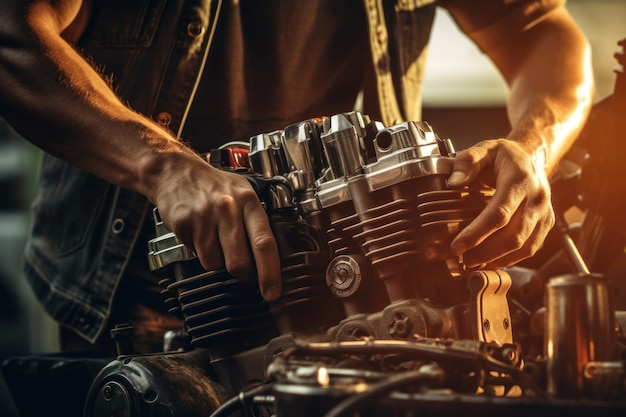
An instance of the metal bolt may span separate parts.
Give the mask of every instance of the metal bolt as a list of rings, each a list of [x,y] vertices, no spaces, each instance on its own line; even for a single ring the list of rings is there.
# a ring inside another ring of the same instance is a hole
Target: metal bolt
[[[584,371],[583,374],[584,378],[589,379],[593,379],[597,376],[598,370],[596,366],[589,364],[588,365],[584,367]]]
[[[103,391],[103,395],[106,400],[110,400],[113,396],[113,394],[114,388],[109,384],[108,384],[104,386]]]
[[[507,359],[511,364],[516,364],[517,362],[518,356],[517,351],[513,349],[508,348],[503,350],[503,357]]]
[[[508,318],[504,318],[503,323],[504,329],[508,329],[510,324]]]
[[[408,317],[397,314],[393,322],[389,327],[389,334],[393,336],[404,337],[408,336],[411,330],[411,323]]]
[[[485,319],[487,320],[484,320],[483,325],[485,331],[489,331],[490,329],[490,324],[489,320]]]

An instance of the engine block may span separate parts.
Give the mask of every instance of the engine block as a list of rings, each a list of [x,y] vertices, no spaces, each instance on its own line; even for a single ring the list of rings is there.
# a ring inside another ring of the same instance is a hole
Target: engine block
[[[600,276],[559,276],[546,303],[553,306],[545,321],[547,340],[525,357],[520,341],[532,340],[529,321],[543,318],[542,310],[530,311],[520,302],[533,279],[515,270],[469,270],[449,250],[453,237],[479,214],[494,191],[481,183],[454,190],[446,184],[456,152],[450,140],[442,140],[426,122],[406,122],[387,127],[356,111],[300,122],[280,130],[250,137],[249,142],[233,142],[204,155],[213,166],[246,176],[268,214],[281,256],[282,295],[276,302],[264,302],[256,284],[237,280],[225,270],[204,271],[195,253],[180,242],[153,210],[156,235],[149,243],[149,268],[162,277],[160,283],[168,310],[184,321],[180,342],[156,355],[136,355],[126,352],[101,370],[88,395],[85,416],[100,417],[122,409],[135,416],[207,414],[217,417],[246,409],[254,415],[297,416],[411,416],[420,411],[432,416],[453,416],[471,409],[484,416],[517,413],[586,415],[600,411],[606,415],[622,415],[626,409],[623,390],[624,369],[616,354],[608,289]],[[594,320],[600,316],[603,332],[586,329],[571,336],[562,324]],[[559,316],[559,305],[566,303],[579,313],[578,317]],[[574,399],[580,394],[599,401],[582,404]],[[585,346],[595,346],[597,353],[588,353]],[[576,368],[582,357],[586,358],[583,368]],[[537,354],[545,344],[548,355]]]
[[[198,269],[194,254],[177,241],[175,236],[164,227],[155,209],[158,236],[150,242],[150,265],[154,271],[173,270],[175,276],[163,281],[172,311],[180,313],[195,346],[221,344],[238,333],[260,332],[274,326],[277,335],[291,333],[304,337],[324,335],[334,341],[371,337],[411,340],[424,337],[472,338],[483,341],[512,342],[505,296],[511,281],[505,272],[479,271],[469,274],[449,249],[451,238],[483,209],[490,195],[490,188],[477,186],[454,190],[447,187],[446,178],[450,175],[454,151],[451,141],[440,139],[426,122],[406,122],[386,128],[357,111],[293,124],[282,130],[251,137],[249,145],[229,144],[208,156],[208,160],[220,168],[239,172],[250,180],[267,211],[280,251],[284,293],[279,301],[265,305],[253,288],[246,288],[223,271],[202,271]],[[491,298],[490,317],[476,317],[486,313],[482,305],[486,297]],[[258,344],[267,344],[262,337]]]

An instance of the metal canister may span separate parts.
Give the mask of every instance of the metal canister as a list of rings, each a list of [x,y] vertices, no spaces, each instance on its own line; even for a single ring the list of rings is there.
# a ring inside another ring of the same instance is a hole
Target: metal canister
[[[544,345],[547,362],[547,386],[548,394],[554,397],[577,397],[585,394],[584,366],[588,363],[594,361],[602,362],[615,360],[616,354],[615,316],[610,287],[606,278],[600,274],[572,274],[554,277],[547,284],[545,297],[546,313]]]

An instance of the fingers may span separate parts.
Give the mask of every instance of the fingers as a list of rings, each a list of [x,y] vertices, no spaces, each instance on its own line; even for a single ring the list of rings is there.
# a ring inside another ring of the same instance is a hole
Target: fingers
[[[218,242],[210,242],[218,245],[220,250],[223,254],[223,262],[221,267],[226,269],[231,275],[243,281],[251,281],[251,277],[254,269],[248,241],[248,237],[244,225],[244,220],[241,207],[238,200],[234,197],[230,195],[225,195],[213,202],[212,212],[214,216],[220,216],[215,219],[218,239]]]
[[[244,205],[244,220],[256,267],[258,278],[260,291],[265,300],[269,301],[273,301],[279,298],[281,291],[281,281],[280,259],[277,244],[272,232],[267,215],[259,203],[251,203]]]
[[[504,140],[482,142],[460,153],[460,160],[454,164],[453,173],[448,180],[449,186],[454,188],[467,185],[473,181],[479,180],[494,187],[496,191],[482,212],[454,238],[451,244],[451,250],[455,255],[463,257],[463,263],[469,268],[480,266],[494,268],[509,266],[533,255],[538,251],[554,223],[554,215],[550,198],[550,187],[544,172],[538,172],[533,166],[529,154],[515,142]]]
[[[478,217],[477,217],[455,237],[451,244],[451,250],[456,255],[464,254],[466,251],[479,245],[488,237],[500,229],[507,226],[514,227],[510,222],[514,214],[517,212],[520,205],[524,200],[526,196],[519,188],[514,187],[507,189],[496,189],[495,193]],[[501,249],[496,248],[498,253]]]
[[[541,248],[547,234],[544,227],[539,225],[524,242],[521,246],[514,248],[516,249],[499,258],[494,259],[485,263],[485,269],[497,269],[511,266],[523,260],[531,257]],[[520,240],[512,240],[515,242],[522,242],[521,238]],[[494,238],[494,244],[496,244],[495,239]],[[470,253],[470,259],[472,257]]]
[[[280,260],[277,245],[272,232],[267,215],[254,191],[250,190],[240,191],[236,197],[225,195],[220,198],[218,206],[212,209],[219,217],[219,221],[216,226],[218,239],[208,240],[205,244],[210,247],[216,248],[218,253],[223,254],[223,265],[230,274],[242,281],[252,281],[256,272],[259,288],[263,297],[267,301],[275,301],[280,296],[281,286]],[[201,257],[202,266],[211,265],[220,260],[212,253],[207,253],[206,257]]]
[[[245,178],[237,174],[214,172],[209,176],[188,176],[197,180],[195,184],[171,188],[157,204],[166,224],[184,244],[193,249],[204,269],[213,270],[225,269],[233,276],[243,282],[255,281],[256,275],[261,293],[265,300],[274,301],[279,297],[281,289],[281,277],[279,253],[267,215],[256,193]],[[204,166],[203,174],[208,170]]]
[[[490,159],[487,147],[477,144],[477,145],[459,152],[455,157],[453,161],[453,171],[447,180],[448,187],[455,188],[465,186],[476,180],[481,171],[490,164]]]
[[[510,266],[534,255],[541,247],[548,233],[554,224],[554,218],[551,214],[541,215],[535,210],[524,209],[520,207],[512,217],[509,223],[484,239],[480,244],[463,253],[463,262],[466,267],[473,268],[480,266],[484,268],[495,269]]]
[[[203,268],[208,271],[220,270],[225,268],[225,264],[224,255],[222,251],[220,241],[215,229],[209,229],[204,233],[197,229],[194,234],[193,244],[192,248],[196,254]]]

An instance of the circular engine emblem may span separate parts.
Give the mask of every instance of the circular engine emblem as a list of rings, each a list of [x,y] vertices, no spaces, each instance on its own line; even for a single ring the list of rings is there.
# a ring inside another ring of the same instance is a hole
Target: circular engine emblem
[[[326,272],[326,283],[332,293],[339,297],[347,297],[355,293],[358,288],[359,288],[361,280],[361,269],[359,264],[356,260],[349,256],[341,255],[333,259],[328,266]]]

